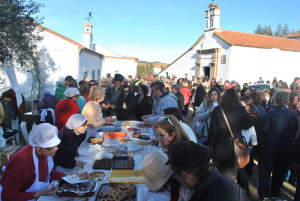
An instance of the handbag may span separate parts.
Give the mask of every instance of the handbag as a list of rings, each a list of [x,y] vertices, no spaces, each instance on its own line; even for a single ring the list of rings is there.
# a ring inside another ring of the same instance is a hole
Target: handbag
[[[233,134],[230,126],[224,111],[222,107],[220,107],[225,120],[228,128],[232,137],[234,144],[234,148],[235,166],[237,168],[243,168],[248,164],[250,160],[250,156],[247,149],[247,145],[244,141],[244,143],[239,142],[239,140],[238,138],[234,139],[234,135]]]

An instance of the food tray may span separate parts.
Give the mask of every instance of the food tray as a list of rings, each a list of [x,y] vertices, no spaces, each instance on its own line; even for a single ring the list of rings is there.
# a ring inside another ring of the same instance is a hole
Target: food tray
[[[134,159],[132,157],[128,156],[121,156],[117,157],[113,157],[112,162],[113,160],[113,166],[112,168],[116,170],[119,169],[134,169]]]
[[[107,138],[121,139],[127,136],[127,133],[121,132],[107,132],[102,135],[103,136]]]
[[[103,159],[99,160],[95,160],[93,167],[93,169],[97,169],[110,170],[112,165],[112,159]]]
[[[118,192],[118,194],[122,196],[123,195],[121,198],[122,201],[135,201],[136,199],[136,185],[132,184],[118,184],[106,183],[101,185],[96,197],[96,201],[101,201],[101,199],[103,198],[99,197],[105,195],[106,200],[109,196],[107,190],[112,189]]]
[[[144,140],[150,140],[150,136],[149,135],[145,135],[143,134],[139,136],[139,139]]]
[[[101,138],[102,140],[102,141],[98,143],[94,143],[90,140],[95,138],[97,137],[90,137],[87,141],[87,143],[97,144],[101,145],[103,143],[104,139],[103,137],[98,137],[96,138]]]
[[[111,183],[129,183],[144,184],[145,182],[145,177],[144,173],[140,170],[112,170],[109,175],[109,178],[108,178]]]
[[[152,125],[150,124],[138,124],[137,126],[140,128],[152,128]]]
[[[138,131],[140,129],[134,128],[127,128],[128,130],[133,131]]]
[[[95,181],[90,181],[82,183],[72,184],[70,184],[63,180],[62,179],[59,183],[59,185],[56,195],[62,197],[90,197],[94,195],[95,191],[97,188],[97,182]]]

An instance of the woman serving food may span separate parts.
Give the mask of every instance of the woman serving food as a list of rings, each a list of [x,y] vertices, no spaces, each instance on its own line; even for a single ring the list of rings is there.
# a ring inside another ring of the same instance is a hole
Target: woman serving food
[[[89,101],[88,102],[85,106],[82,111],[82,113],[87,119],[87,134],[86,141],[90,137],[95,137],[97,130],[97,128],[101,126],[107,122],[114,122],[114,118],[110,117],[103,118],[103,114],[100,106],[100,102],[104,101],[105,95],[105,91],[103,88],[99,87],[92,87],[90,90],[89,96],[88,97]]]
[[[1,199],[4,201],[21,201],[38,199],[41,196],[53,195],[57,190],[57,186],[49,185],[49,180],[61,180],[63,173],[53,169],[53,162],[52,158],[55,154],[58,148],[57,147],[61,140],[57,136],[58,131],[56,127],[48,123],[42,123],[33,128],[29,135],[29,145],[28,145],[13,155],[9,161],[0,181],[1,186],[3,187],[1,195]]]

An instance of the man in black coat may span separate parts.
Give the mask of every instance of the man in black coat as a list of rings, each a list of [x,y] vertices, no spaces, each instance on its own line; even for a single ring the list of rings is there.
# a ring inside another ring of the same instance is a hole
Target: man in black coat
[[[112,81],[114,85],[113,87],[107,89],[105,99],[104,101],[106,105],[106,107],[112,116],[113,115],[117,115],[116,108],[117,102],[118,104],[118,99],[121,93],[121,85],[124,77],[120,74],[115,74],[114,78]]]
[[[174,144],[171,148],[168,153],[169,161],[166,163],[171,165],[172,171],[174,175],[177,180],[183,187],[193,191],[190,201],[235,201],[247,201],[249,200],[240,187],[233,180],[226,176],[220,174],[216,168],[211,166],[209,163],[212,157],[212,150],[208,147],[189,141],[191,142],[181,142]]]
[[[298,90],[299,85],[300,81],[300,78],[299,77],[295,77],[293,82],[291,83],[290,88],[292,92],[297,92]]]
[[[259,175],[259,180],[258,191],[259,197],[262,201],[265,198],[276,197],[280,196],[280,188],[281,188],[289,166],[292,148],[294,141],[296,132],[298,128],[298,124],[296,115],[293,111],[289,110],[286,106],[289,102],[289,92],[285,91],[278,91],[272,96],[276,106],[269,111],[265,114],[260,122],[260,128],[261,132],[257,136],[260,147],[260,152],[258,165]]]
[[[177,97],[177,102],[179,110],[181,113],[182,114],[183,114],[184,100],[183,94],[180,92],[179,87],[177,84],[173,84],[175,85],[172,85],[171,90],[173,94]]]

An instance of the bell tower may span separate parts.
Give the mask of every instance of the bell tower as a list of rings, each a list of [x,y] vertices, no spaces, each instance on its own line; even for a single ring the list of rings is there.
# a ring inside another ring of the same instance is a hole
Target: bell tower
[[[89,21],[85,24],[84,29],[84,36],[83,45],[88,48],[93,49],[93,39],[92,26],[90,22]]]
[[[208,7],[208,10],[204,11],[206,12],[206,22],[205,31],[218,30],[220,30],[220,9],[216,3],[212,2]]]

